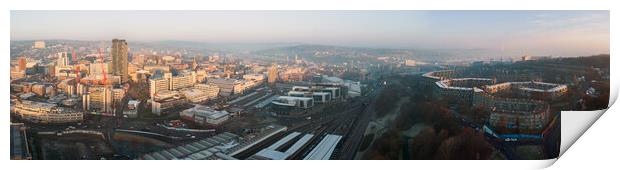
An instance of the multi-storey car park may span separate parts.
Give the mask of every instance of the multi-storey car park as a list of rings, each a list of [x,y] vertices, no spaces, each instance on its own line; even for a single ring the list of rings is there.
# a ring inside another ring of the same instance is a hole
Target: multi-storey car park
[[[484,128],[485,132],[500,138],[533,139],[539,139],[543,138],[554,117],[550,110],[550,103],[558,100],[566,94],[568,87],[565,85],[533,81],[525,82],[509,82],[497,83],[495,79],[481,78],[455,78],[457,73],[453,70],[446,70],[442,71],[430,72],[423,75],[427,85],[433,88],[433,97],[438,98],[457,98],[461,101],[475,107],[483,108],[491,113]]]

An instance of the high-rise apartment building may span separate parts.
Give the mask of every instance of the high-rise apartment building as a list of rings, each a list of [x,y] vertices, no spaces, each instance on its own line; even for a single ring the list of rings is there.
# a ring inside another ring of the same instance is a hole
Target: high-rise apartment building
[[[128,81],[129,79],[128,66],[128,48],[127,43],[125,40],[113,39],[112,42],[112,48],[111,52],[112,60],[112,74],[116,76],[120,76],[121,78],[121,82],[123,83]]]
[[[172,73],[168,73],[156,74],[150,78],[149,83],[150,96],[152,97],[158,92],[164,90],[177,90],[185,88],[194,87],[196,80],[195,76],[195,72],[186,71],[188,72],[182,72],[177,75],[173,76]]]

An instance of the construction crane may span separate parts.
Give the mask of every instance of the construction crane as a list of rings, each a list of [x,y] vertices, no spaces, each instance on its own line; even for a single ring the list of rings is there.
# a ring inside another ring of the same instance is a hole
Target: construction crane
[[[101,48],[99,48],[99,54],[101,61],[101,65],[103,76],[103,80],[102,85],[106,85],[107,81],[107,75],[106,75],[104,63],[105,63],[104,60],[101,50]]]

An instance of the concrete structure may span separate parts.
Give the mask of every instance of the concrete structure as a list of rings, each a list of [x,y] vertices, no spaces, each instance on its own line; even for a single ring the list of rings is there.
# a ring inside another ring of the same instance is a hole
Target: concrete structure
[[[231,114],[226,111],[222,110],[223,111],[218,111],[211,108],[207,106],[200,105],[196,105],[195,107],[180,112],[180,115],[182,119],[191,121],[196,123],[200,125],[215,126],[221,125],[223,123],[229,119],[230,115]]]
[[[23,101],[16,102],[13,108],[14,112],[21,117],[21,118],[30,122],[39,123],[57,123],[80,122],[83,120],[83,113],[81,112],[66,108],[59,107],[55,104],[23,100]]]
[[[199,90],[206,94],[208,97],[208,99],[218,98],[216,97],[218,96],[220,91],[219,87],[215,85],[205,84],[198,84],[194,86],[194,88]]]
[[[127,43],[125,40],[113,39],[112,42],[112,49],[110,53],[112,60],[112,68],[111,70],[113,75],[122,77],[121,78],[121,82],[126,82],[129,80],[128,63],[128,48]]]

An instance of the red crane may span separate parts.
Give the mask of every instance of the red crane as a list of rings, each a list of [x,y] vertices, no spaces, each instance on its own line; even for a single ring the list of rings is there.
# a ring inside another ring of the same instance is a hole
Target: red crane
[[[101,48],[99,48],[99,54],[101,61],[102,70],[103,76],[103,80],[102,84],[105,85],[107,81],[107,76],[105,70],[103,55],[102,56]]]

